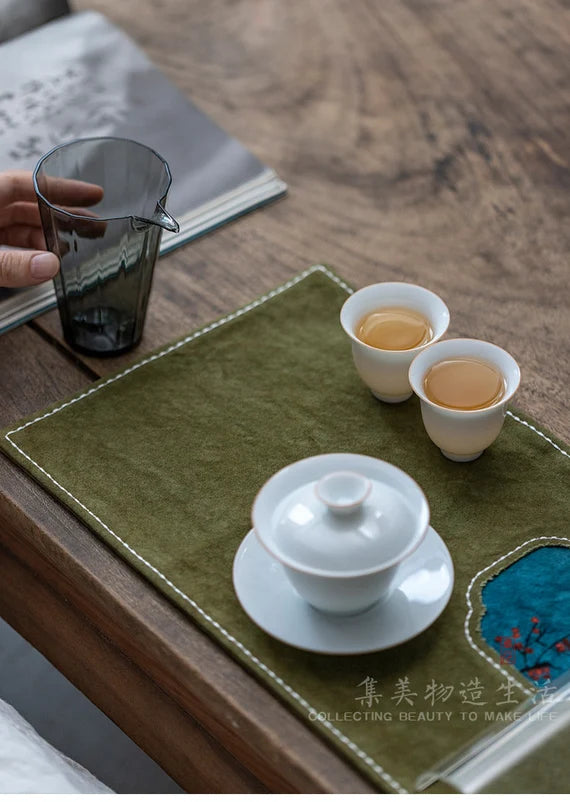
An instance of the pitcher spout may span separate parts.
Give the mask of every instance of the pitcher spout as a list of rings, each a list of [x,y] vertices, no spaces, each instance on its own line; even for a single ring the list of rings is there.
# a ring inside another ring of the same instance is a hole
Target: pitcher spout
[[[151,219],[151,222],[170,232],[179,232],[179,223],[162,207],[160,203],[157,203],[155,212]]]

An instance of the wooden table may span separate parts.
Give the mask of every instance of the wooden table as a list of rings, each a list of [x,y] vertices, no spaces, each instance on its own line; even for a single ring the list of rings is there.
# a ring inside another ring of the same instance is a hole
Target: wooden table
[[[451,335],[490,339],[511,351],[523,368],[517,404],[563,438],[569,439],[568,388],[570,206],[569,77],[570,12],[564,0],[383,0],[156,0],[76,1],[76,8],[98,8],[131,34],[176,85],[290,183],[290,197],[180,249],[160,261],[143,341],[137,352],[110,361],[79,357],[63,344],[55,311],[0,338],[0,423],[7,424],[85,386],[149,350],[243,304],[313,263],[327,262],[357,286],[381,280],[408,280],[426,285],[442,295],[452,311]],[[218,647],[18,469],[2,459],[0,511],[0,613],[189,791],[369,791],[371,786]]]

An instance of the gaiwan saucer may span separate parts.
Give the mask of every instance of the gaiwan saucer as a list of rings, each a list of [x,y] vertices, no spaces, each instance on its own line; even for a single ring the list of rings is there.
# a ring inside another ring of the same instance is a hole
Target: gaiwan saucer
[[[400,564],[388,597],[364,612],[352,615],[337,615],[320,612],[300,597],[292,586],[280,564],[260,544],[252,529],[244,539],[235,556],[233,567],[233,581],[236,594],[244,611],[254,623],[271,636],[289,645],[312,652],[337,655],[362,654],[386,649],[409,640],[428,628],[439,616],[446,606],[452,591],[454,580],[453,564],[448,549],[440,537],[431,526],[426,536],[416,550]]]

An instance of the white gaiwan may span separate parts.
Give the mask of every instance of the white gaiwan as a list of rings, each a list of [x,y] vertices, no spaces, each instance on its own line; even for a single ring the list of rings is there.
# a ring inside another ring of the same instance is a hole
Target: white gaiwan
[[[308,602],[321,611],[336,614],[353,614],[365,610],[387,595],[399,564],[417,548],[427,532],[429,524],[429,508],[424,493],[412,478],[391,464],[369,456],[346,453],[319,455],[291,464],[271,477],[258,493],[253,506],[252,517],[255,532],[262,545],[282,566],[295,589]]]

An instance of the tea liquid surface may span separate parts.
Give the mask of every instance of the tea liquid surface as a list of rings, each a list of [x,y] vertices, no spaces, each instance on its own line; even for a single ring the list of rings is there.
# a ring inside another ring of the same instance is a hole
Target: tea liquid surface
[[[403,307],[384,307],[376,310],[366,315],[359,323],[356,329],[356,335],[362,342],[373,347],[385,350],[408,350],[425,344],[431,340],[433,333],[430,323],[422,314],[411,309]]]
[[[489,407],[498,401],[505,394],[505,381],[501,372],[493,365],[485,361],[471,358],[452,358],[442,361],[432,366],[427,373],[424,380],[424,390],[428,399],[434,403],[447,408],[462,410],[475,410]]]

